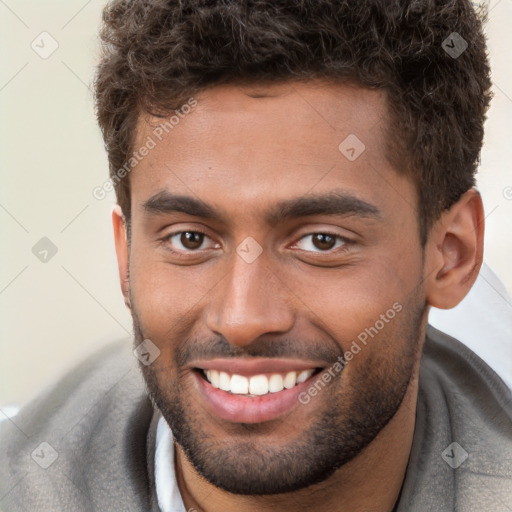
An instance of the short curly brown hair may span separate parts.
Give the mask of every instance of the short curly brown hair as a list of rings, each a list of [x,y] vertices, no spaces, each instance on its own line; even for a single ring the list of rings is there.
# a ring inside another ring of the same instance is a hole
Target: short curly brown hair
[[[105,7],[101,33],[103,52],[95,80],[97,115],[108,153],[111,179],[130,159],[139,116],[143,113],[162,116],[177,108],[194,93],[223,83],[258,83],[293,80],[325,79],[351,82],[363,87],[385,89],[391,116],[388,157],[399,171],[410,175],[418,190],[421,241],[425,243],[429,228],[436,219],[473,185],[483,138],[483,126],[491,95],[490,71],[481,20],[468,0],[114,0]],[[130,179],[116,179],[114,183],[117,199],[126,217],[130,218]],[[459,55],[449,51],[456,43],[459,50],[468,47]]]

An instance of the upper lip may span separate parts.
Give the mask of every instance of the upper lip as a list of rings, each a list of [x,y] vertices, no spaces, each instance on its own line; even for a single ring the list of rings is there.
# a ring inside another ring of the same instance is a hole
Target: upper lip
[[[297,359],[257,358],[246,359],[224,358],[216,358],[216,359],[197,361],[190,365],[191,367],[206,370],[214,369],[228,373],[249,376],[261,374],[278,373],[285,373],[291,371],[300,371],[315,368],[324,368],[325,364],[320,363],[317,361],[310,361]]]

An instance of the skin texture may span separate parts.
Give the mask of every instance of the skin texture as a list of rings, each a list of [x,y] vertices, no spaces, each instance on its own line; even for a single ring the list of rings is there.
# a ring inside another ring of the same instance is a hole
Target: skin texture
[[[114,209],[113,220],[122,290],[133,317],[137,344],[148,338],[160,349],[160,356],[150,366],[141,366],[151,396],[170,425],[175,436],[178,481],[186,508],[208,511],[293,510],[299,505],[310,510],[392,511],[402,485],[413,436],[419,364],[429,305],[450,309],[462,300],[475,280],[482,258],[483,220],[482,203],[476,190],[470,190],[433,226],[425,249],[420,246],[416,191],[412,181],[396,172],[386,159],[386,98],[383,93],[347,85],[312,82],[253,87],[221,86],[197,95],[198,104],[130,173],[132,209],[130,245],[121,210]],[[259,356],[317,360],[326,369],[348,350],[357,336],[378,321],[396,303],[401,310],[375,334],[332,381],[306,405],[298,403],[289,412],[271,421],[247,424],[227,421],[213,415],[198,392],[191,365],[195,358]],[[267,214],[277,203],[312,196],[324,196],[335,191],[371,204],[375,215],[357,213],[304,215],[272,222]],[[143,206],[149,199],[165,192],[199,199],[221,214],[218,218],[206,218],[179,212],[160,212]],[[354,162],[347,159],[337,147],[351,133],[365,144],[365,150]],[[249,236],[262,247],[262,253],[249,264],[236,251]],[[186,249],[177,233],[198,230],[207,234],[199,249]],[[141,117],[135,147],[142,145],[159,120]],[[330,250],[314,244],[314,233],[329,233],[341,237]]]

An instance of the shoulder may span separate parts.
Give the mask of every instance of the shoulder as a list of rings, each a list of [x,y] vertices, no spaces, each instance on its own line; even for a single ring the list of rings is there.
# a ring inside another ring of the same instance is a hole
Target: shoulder
[[[510,390],[495,372],[471,350],[457,340],[429,326],[421,366],[414,438],[409,464],[402,494],[403,503],[408,511],[461,510],[468,512],[487,510],[506,511],[505,504],[512,503],[512,394]]]
[[[133,493],[146,486],[146,436],[153,413],[153,407],[145,391],[143,380],[131,351],[131,340],[124,340],[109,345],[80,364],[21,408],[15,418],[0,423],[0,450],[2,457],[0,464],[0,508],[8,510],[38,509],[43,510],[61,510],[64,503],[73,503],[77,506],[69,510],[93,510],[92,502],[124,503],[130,493],[125,491],[128,485],[133,488]],[[133,503],[124,510],[138,510],[136,498]]]

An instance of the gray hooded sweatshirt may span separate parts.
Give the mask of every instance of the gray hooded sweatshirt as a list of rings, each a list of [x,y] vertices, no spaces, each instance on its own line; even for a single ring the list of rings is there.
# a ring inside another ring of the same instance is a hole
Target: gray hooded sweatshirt
[[[0,512],[61,512],[95,511],[108,512],[159,512],[154,479],[154,462],[156,427],[160,414],[148,398],[143,380],[131,351],[131,341],[126,340],[110,345],[87,360],[24,406],[15,417],[0,423]],[[416,422],[412,449],[396,512],[512,512],[512,394],[498,376],[474,353],[455,339],[429,327],[421,364]]]

